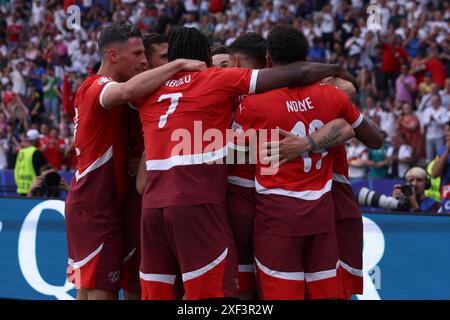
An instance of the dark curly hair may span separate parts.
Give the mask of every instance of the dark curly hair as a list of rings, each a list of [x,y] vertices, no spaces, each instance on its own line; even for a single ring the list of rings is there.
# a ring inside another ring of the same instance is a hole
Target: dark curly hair
[[[266,58],[267,42],[262,36],[254,32],[250,32],[245,34],[241,35],[234,40],[230,46],[230,53],[233,54],[240,53],[244,55],[251,60],[256,64],[264,67],[266,64]]]
[[[283,25],[277,25],[269,33],[267,42],[268,44],[268,51],[274,63],[287,64],[299,61],[305,61],[308,53],[308,42],[304,34],[300,31],[291,26]]]
[[[179,27],[170,32],[169,37],[168,59],[170,62],[179,58],[192,59],[203,61],[210,67],[212,63],[211,56],[211,49],[207,38],[201,32],[194,28]]]

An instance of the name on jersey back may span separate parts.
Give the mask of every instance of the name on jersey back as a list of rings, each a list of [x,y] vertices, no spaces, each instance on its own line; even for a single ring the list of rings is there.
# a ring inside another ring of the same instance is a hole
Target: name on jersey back
[[[302,100],[298,100],[286,101],[286,105],[288,112],[304,112],[315,108],[314,107],[312,104],[310,97],[308,97]]]
[[[163,86],[170,87],[178,87],[184,84],[186,84],[190,82],[191,80],[191,75],[187,75],[179,79],[170,79],[165,82],[164,82]]]

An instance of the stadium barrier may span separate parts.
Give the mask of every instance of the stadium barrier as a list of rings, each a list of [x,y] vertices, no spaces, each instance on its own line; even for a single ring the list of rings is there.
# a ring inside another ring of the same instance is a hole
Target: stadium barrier
[[[363,273],[365,285],[364,295],[355,297],[359,299],[450,299],[450,215],[364,213],[364,268]],[[64,201],[58,200],[0,198],[0,298],[27,299],[74,299],[75,291],[72,284],[66,282],[67,255],[64,212]]]
[[[405,180],[401,179],[358,179],[356,180],[351,180],[350,182],[355,193],[356,194],[362,187],[366,187],[379,193],[391,196],[393,187],[396,184],[403,184]],[[16,187],[14,179],[14,170],[0,170],[0,196],[6,196],[8,197],[17,195],[15,191]],[[62,175],[68,184],[69,184],[75,172],[65,171],[60,171],[61,177]]]

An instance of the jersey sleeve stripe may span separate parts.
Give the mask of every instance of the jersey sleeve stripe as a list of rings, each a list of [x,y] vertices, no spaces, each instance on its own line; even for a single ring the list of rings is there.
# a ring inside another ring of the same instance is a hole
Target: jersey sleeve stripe
[[[101,92],[99,99],[100,105],[106,109],[110,109],[110,107],[106,106],[103,101],[103,98],[106,91],[108,87],[115,83],[117,83],[112,81],[113,82],[107,82],[109,83],[105,84]]]
[[[362,114],[359,114],[359,116],[357,120],[352,124],[352,128],[354,129],[358,127],[362,122],[364,118]]]
[[[147,171],[154,170],[168,170],[175,166],[190,165],[201,164],[211,162],[225,157],[228,153],[228,144],[222,148],[208,153],[193,154],[187,155],[175,155],[167,159],[149,160],[146,161],[146,167]]]
[[[252,70],[252,73],[250,81],[249,90],[249,94],[254,94],[256,89],[257,78],[258,76],[259,70]]]
[[[255,177],[255,187],[257,192],[261,194],[274,194],[292,197],[301,199],[306,200],[316,200],[322,197],[327,192],[331,191],[332,183],[332,179],[329,180],[322,189],[318,190],[293,191],[279,188],[275,188],[267,189],[259,183]]]
[[[81,173],[77,170],[75,174],[76,179],[77,183],[79,180],[90,172],[100,167],[106,163],[106,162],[112,158],[113,154],[113,147],[111,146],[103,155],[92,163],[86,170]]]

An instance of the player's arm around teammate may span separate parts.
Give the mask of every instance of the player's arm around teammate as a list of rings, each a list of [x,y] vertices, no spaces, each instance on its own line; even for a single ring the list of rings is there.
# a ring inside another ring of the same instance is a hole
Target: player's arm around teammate
[[[344,119],[340,118],[327,123],[323,128],[321,128],[306,137],[301,137],[280,128],[279,131],[280,135],[285,138],[281,141],[272,141],[264,143],[261,155],[267,163],[271,162],[275,163],[275,166],[281,166],[293,159],[298,158],[301,152],[309,152],[321,149],[330,149],[344,143],[355,136],[355,133],[351,125],[347,123]],[[279,156],[280,162],[275,161]]]
[[[101,101],[105,107],[110,108],[113,106],[121,105],[130,101],[138,99],[150,94],[158,88],[168,79],[173,75],[181,70],[188,71],[199,71],[206,70],[206,64],[203,62],[195,60],[183,59],[178,59],[163,66],[140,73],[129,80],[121,83],[113,82],[109,86],[103,93]]]

